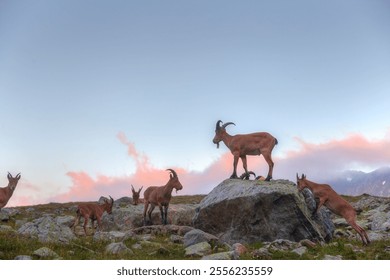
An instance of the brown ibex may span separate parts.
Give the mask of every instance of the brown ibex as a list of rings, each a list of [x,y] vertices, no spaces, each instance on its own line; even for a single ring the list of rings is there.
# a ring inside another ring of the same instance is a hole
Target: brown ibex
[[[91,219],[92,226],[92,230],[94,230],[94,221],[97,220],[99,231],[101,228],[101,218],[103,214],[105,211],[109,214],[111,214],[114,201],[112,197],[110,195],[110,200],[106,199],[104,199],[104,203],[103,204],[99,204],[95,202],[85,203],[81,203],[78,205],[77,212],[77,216],[75,221],[72,227],[74,232],[75,231],[75,227],[79,224],[80,218],[83,217],[84,219],[84,224],[83,226],[85,234],[87,237],[87,232],[86,228],[88,223],[88,220]]]
[[[213,144],[217,144],[217,148],[219,148],[219,142],[223,141],[230,150],[234,157],[233,166],[233,172],[230,178],[237,178],[237,165],[240,157],[246,174],[249,179],[249,174],[247,168],[247,155],[263,155],[269,167],[268,174],[265,181],[269,181],[272,177],[273,170],[274,164],[272,160],[271,154],[274,146],[278,144],[277,139],[270,134],[266,132],[260,132],[248,134],[236,135],[229,135],[226,131],[226,127],[231,124],[236,125],[230,121],[226,123],[221,126],[222,121],[220,119],[216,124],[215,136],[213,140]]]
[[[303,173],[300,179],[297,173],[297,186],[299,191],[301,191],[305,188],[308,188],[313,194],[315,198],[319,201],[315,210],[313,214],[317,213],[322,205],[326,207],[332,212],[337,215],[342,216],[347,222],[350,225],[355,229],[360,236],[364,245],[368,245],[370,241],[364,229],[356,223],[356,212],[354,208],[344,199],[333,190],[330,185],[324,184],[320,184],[312,182],[306,179],[306,177]]]
[[[146,189],[144,193],[144,206],[143,219],[144,225],[147,225],[146,214],[148,214],[149,220],[150,225],[152,221],[151,215],[156,205],[160,208],[162,224],[167,225],[167,217],[168,209],[171,198],[172,189],[176,189],[176,192],[182,189],[183,187],[179,180],[176,172],[170,168],[166,170],[171,172],[169,181],[163,186],[151,186]],[[150,204],[150,209],[148,209]]]
[[[8,172],[8,173],[7,177],[9,182],[7,187],[1,188],[0,189],[0,210],[4,207],[5,207],[12,195],[17,185],[19,180],[21,177],[20,173],[18,174],[14,177]]]
[[[138,205],[138,204],[140,201],[140,193],[143,187],[143,186],[137,191],[136,192],[133,186],[134,185],[131,185],[132,191],[132,195],[133,203],[134,205]]]

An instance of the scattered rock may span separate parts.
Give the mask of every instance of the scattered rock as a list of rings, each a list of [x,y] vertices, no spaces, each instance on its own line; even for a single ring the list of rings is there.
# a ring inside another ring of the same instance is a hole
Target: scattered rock
[[[255,259],[269,259],[273,256],[272,255],[268,250],[269,249],[262,247],[264,248],[257,249],[252,252],[252,257]]]
[[[125,232],[114,231],[106,232],[96,231],[93,237],[94,240],[100,240],[116,242],[121,241],[125,238],[126,234]]]
[[[1,210],[0,208],[0,221],[4,222],[8,222],[10,218],[10,215],[5,210]]]
[[[112,243],[106,246],[105,252],[109,254],[114,254],[118,255],[125,254],[134,254],[132,250],[126,246],[123,242],[120,242],[116,243]]]
[[[331,255],[325,255],[323,259],[324,260],[342,260],[342,256],[338,255],[335,256]]]
[[[229,252],[214,253],[216,254],[207,255],[202,257],[201,260],[231,260],[235,259],[235,252],[233,251],[227,251]]]
[[[14,260],[32,260],[32,257],[27,255],[19,255],[15,257]]]
[[[246,253],[247,253],[248,249],[243,245],[240,243],[236,243],[232,245],[232,248],[234,252],[238,257]]]
[[[40,259],[58,259],[60,258],[59,255],[52,250],[46,247],[42,247],[33,252],[33,256],[34,256]]]
[[[292,252],[298,254],[300,256],[301,256],[307,252],[307,247],[303,246],[297,248],[293,250],[292,251]]]
[[[205,255],[206,255],[211,252],[211,247],[209,243],[207,242],[200,242],[202,243],[198,243],[185,248],[185,256],[190,257],[202,257]]]
[[[55,218],[47,215],[32,221],[34,222],[29,222],[21,226],[18,231],[19,234],[31,237],[36,237],[42,242],[56,242],[61,239],[64,240],[71,240],[76,238],[73,232],[69,227],[62,224],[58,224]]]
[[[219,239],[215,236],[198,229],[193,229],[185,234],[183,240],[184,246],[186,247],[199,243],[204,242],[208,242],[211,246],[213,248],[215,247]]]
[[[0,232],[6,232],[4,231],[11,232],[16,232],[11,226],[5,225],[0,225]]]
[[[173,234],[170,236],[170,240],[171,242],[179,244],[184,242],[184,238],[182,236],[174,234]]]

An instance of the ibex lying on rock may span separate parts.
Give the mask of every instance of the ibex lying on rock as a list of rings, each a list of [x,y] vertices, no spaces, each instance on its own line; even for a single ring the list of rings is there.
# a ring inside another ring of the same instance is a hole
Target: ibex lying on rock
[[[270,134],[266,132],[261,132],[253,133],[249,134],[237,135],[232,136],[227,133],[225,127],[231,124],[236,125],[230,121],[226,123],[221,126],[222,121],[220,119],[216,124],[215,136],[213,140],[213,144],[217,144],[217,148],[219,148],[219,142],[223,141],[230,150],[234,157],[233,168],[233,172],[230,178],[237,178],[237,165],[239,158],[241,158],[246,175],[247,174],[247,178],[249,178],[247,167],[247,162],[246,155],[263,155],[265,159],[269,166],[269,170],[266,179],[268,182],[272,177],[274,164],[272,160],[271,155],[274,146],[278,144],[277,139]]]
[[[144,206],[143,219],[144,225],[147,225],[146,215],[148,212],[149,221],[151,225],[152,221],[151,215],[156,205],[158,205],[161,213],[162,224],[167,225],[167,217],[168,209],[171,198],[172,189],[176,189],[176,192],[182,189],[183,187],[179,180],[176,172],[171,169],[166,169],[171,172],[169,180],[166,185],[157,187],[158,186],[151,186],[146,189],[144,193]],[[150,209],[148,210],[149,205],[150,205]]]
[[[306,176],[302,174],[301,178],[299,178],[297,173],[297,186],[299,191],[302,191],[304,188],[308,188],[313,194],[315,198],[319,200],[316,209],[313,214],[317,213],[322,205],[325,205],[329,210],[338,215],[344,217],[348,224],[352,226],[357,232],[360,236],[364,245],[368,245],[370,241],[364,229],[356,223],[356,212],[354,208],[345,200],[332,189],[329,185],[325,184],[318,184],[310,181],[306,179]]]
[[[76,220],[75,221],[72,227],[74,232],[75,231],[75,227],[79,224],[80,218],[83,217],[84,219],[84,224],[83,226],[86,237],[87,235],[87,229],[86,231],[87,224],[89,219],[91,219],[92,226],[92,230],[94,230],[94,221],[97,220],[99,231],[101,228],[101,218],[103,214],[105,211],[109,214],[111,214],[114,201],[112,197],[110,195],[110,200],[106,199],[105,199],[103,204],[93,203],[95,202],[87,203],[82,203],[78,205],[77,214]]]
[[[0,189],[0,210],[4,207],[5,207],[12,195],[17,185],[19,180],[21,177],[20,173],[18,174],[14,177],[8,172],[8,173],[7,177],[9,182],[7,187],[1,188]]]
[[[132,195],[133,203],[134,205],[138,205],[138,204],[140,201],[140,193],[143,187],[143,186],[137,191],[136,192],[133,186],[134,185],[131,185],[132,189]]]

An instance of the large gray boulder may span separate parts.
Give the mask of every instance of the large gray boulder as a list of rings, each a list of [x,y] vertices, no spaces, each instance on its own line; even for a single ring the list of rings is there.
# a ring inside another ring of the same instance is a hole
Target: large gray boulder
[[[193,219],[193,226],[206,232],[216,235],[222,241],[232,244],[237,242],[244,243],[251,243],[261,241],[271,241],[279,239],[285,239],[298,242],[303,239],[307,239],[315,241],[323,241],[331,238],[332,222],[327,213],[322,213],[325,209],[320,210],[320,219],[312,219],[312,211],[306,206],[306,201],[312,199],[311,204],[315,203],[314,198],[308,194],[306,198],[297,191],[295,184],[286,180],[278,180],[269,182],[232,179],[227,179],[211,191],[209,195],[202,200],[197,209]]]

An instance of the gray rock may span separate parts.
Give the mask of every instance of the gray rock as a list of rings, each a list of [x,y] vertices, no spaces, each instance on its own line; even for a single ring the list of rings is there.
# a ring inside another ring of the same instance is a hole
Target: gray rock
[[[46,247],[42,247],[33,252],[33,256],[34,256],[41,259],[59,259],[59,255],[52,250]]]
[[[14,260],[32,260],[32,257],[27,255],[19,255],[15,257]]]
[[[56,242],[59,240],[71,240],[76,238],[72,230],[67,226],[57,224],[56,219],[48,215],[47,215],[30,222],[29,222],[21,226],[18,230],[19,234],[38,238],[42,242]]]
[[[389,231],[390,229],[390,212],[382,212],[378,211],[370,218],[372,219],[371,230],[378,231]]]
[[[292,252],[298,254],[300,256],[301,256],[307,252],[307,247],[303,246],[297,248],[293,250],[292,251]]]
[[[338,255],[335,256],[331,255],[325,255],[323,259],[324,260],[342,260],[342,256]]]
[[[116,242],[121,241],[125,238],[126,234],[125,232],[113,231],[108,232],[96,231],[93,237],[94,240],[97,241],[107,241]]]
[[[55,218],[55,223],[61,226],[71,227],[74,223],[75,219],[75,216],[59,216]]]
[[[174,234],[173,233],[170,237],[170,241],[173,243],[175,243],[180,244],[184,242],[184,238],[181,236]]]
[[[278,180],[269,182],[231,179],[227,179],[211,191],[211,193],[201,201],[193,220],[194,227],[218,236],[221,241],[231,244],[238,242],[243,243],[252,243],[262,241],[271,241],[277,239],[286,239],[294,241],[299,241],[303,239],[318,240],[329,239],[330,230],[324,224],[323,220],[329,225],[333,224],[326,212],[317,222],[311,218],[312,213],[307,207],[304,196],[299,194],[294,183],[284,180]]]
[[[301,246],[300,245],[299,243],[284,239],[278,239],[271,242],[267,242],[264,247],[268,249],[270,251],[289,251],[297,248]]]
[[[211,247],[209,243],[207,242],[202,242],[190,246],[186,248],[185,249],[185,256],[190,257],[201,257],[211,252]]]
[[[11,226],[5,225],[0,225],[0,232],[6,232],[4,231],[11,232],[16,232]]]
[[[114,254],[118,255],[123,254],[134,254],[132,250],[126,246],[123,242],[119,242],[117,243],[112,243],[106,246],[105,251],[106,253],[110,254]]]
[[[263,247],[263,248],[258,249],[253,251],[252,254],[253,258],[256,259],[269,259],[273,256],[272,255],[268,250],[268,249]]]
[[[230,251],[226,252],[222,252],[209,255],[204,256],[200,259],[203,260],[231,260],[235,259],[235,255],[234,251]]]
[[[0,210],[0,221],[4,222],[8,222],[10,218],[10,215],[5,210],[1,209]]]
[[[203,242],[207,242],[213,247],[217,244],[218,240],[219,239],[215,236],[198,229],[193,229],[185,234],[183,240],[184,246],[186,247],[199,243]]]

